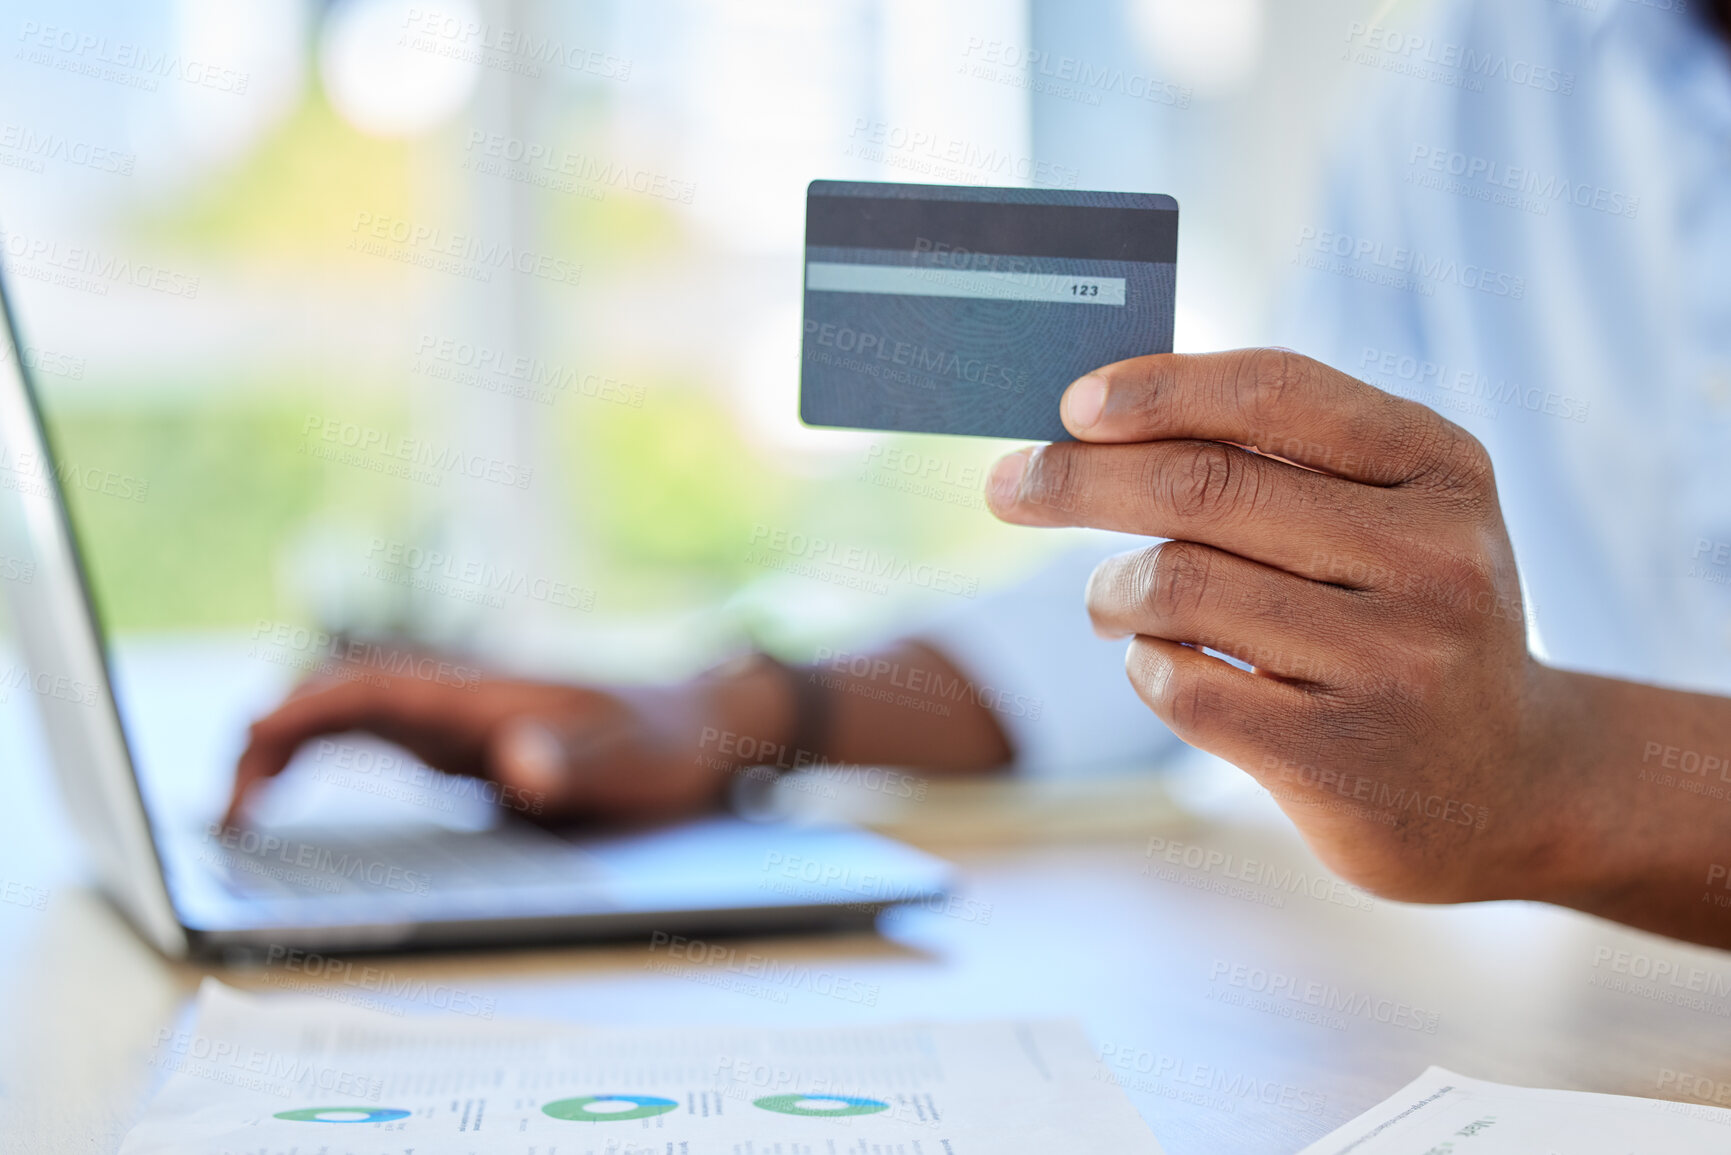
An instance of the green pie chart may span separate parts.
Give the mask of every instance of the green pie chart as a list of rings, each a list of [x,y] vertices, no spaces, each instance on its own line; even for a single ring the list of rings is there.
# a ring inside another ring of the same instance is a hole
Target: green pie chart
[[[406,1109],[356,1106],[327,1106],[295,1109],[276,1113],[275,1118],[290,1121],[337,1123],[363,1123],[386,1122],[408,1117],[412,1113]]]
[[[887,1103],[876,1099],[829,1095],[811,1095],[789,1094],[754,1099],[754,1106],[772,1112],[805,1117],[840,1117],[872,1114],[889,1109]]]
[[[559,1120],[593,1122],[624,1121],[651,1117],[674,1110],[678,1105],[676,1101],[662,1097],[631,1095],[598,1095],[568,1098],[545,1104],[542,1109],[544,1114]]]

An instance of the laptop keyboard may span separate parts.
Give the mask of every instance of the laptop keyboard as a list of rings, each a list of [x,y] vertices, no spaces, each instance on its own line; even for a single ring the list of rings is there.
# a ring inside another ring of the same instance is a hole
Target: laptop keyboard
[[[215,864],[227,890],[239,898],[290,897],[353,894],[420,895],[502,887],[567,886],[600,880],[600,867],[591,856],[555,836],[530,828],[512,826],[479,831],[454,831],[443,827],[339,830],[328,827],[247,831],[224,849]]]

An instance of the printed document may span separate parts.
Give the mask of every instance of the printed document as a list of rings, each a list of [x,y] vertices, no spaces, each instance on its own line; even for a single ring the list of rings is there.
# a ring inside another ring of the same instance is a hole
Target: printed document
[[[1299,1155],[1620,1155],[1722,1155],[1731,1150],[1731,1109],[1624,1096],[1516,1087],[1463,1077],[1439,1067],[1431,1067],[1418,1079],[1375,1108],[1302,1151]]]
[[[256,998],[206,980],[191,1027],[162,1032],[155,1060],[171,1072],[120,1149],[123,1155],[305,1155],[470,1155],[478,1151],[527,1155],[1044,1155],[1054,1152],[1160,1155],[1161,1147],[1119,1087],[1105,1077],[1082,1032],[1073,1024],[1049,1021],[800,1027],[587,1028],[563,1023],[483,1021],[453,1016],[394,1016],[314,996]]]

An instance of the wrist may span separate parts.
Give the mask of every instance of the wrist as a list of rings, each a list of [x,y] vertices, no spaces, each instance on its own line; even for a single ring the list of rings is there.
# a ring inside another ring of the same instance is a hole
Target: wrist
[[[798,699],[789,670],[766,655],[753,652],[725,662],[694,679],[693,687],[700,704],[699,713],[703,721],[701,740],[707,754],[730,771],[749,766],[764,765],[789,768],[796,764],[797,752],[793,749],[798,723]]]
[[[1606,810],[1615,805],[1596,770],[1599,750],[1605,740],[1600,717],[1602,705],[1593,702],[1588,678],[1546,666],[1533,658],[1527,714],[1517,764],[1510,768],[1520,786],[1512,791],[1502,825],[1504,837],[1520,848],[1511,866],[1525,876],[1511,879],[1510,896],[1572,905],[1571,898],[1600,887],[1607,871],[1617,871],[1614,822]]]

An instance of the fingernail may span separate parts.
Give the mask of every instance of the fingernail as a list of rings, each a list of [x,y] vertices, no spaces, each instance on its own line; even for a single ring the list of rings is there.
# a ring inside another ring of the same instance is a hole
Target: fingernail
[[[1105,405],[1107,389],[1106,382],[1098,375],[1090,374],[1077,380],[1066,391],[1061,402],[1061,414],[1067,427],[1073,431],[1085,430],[1096,424],[1101,416]]]
[[[1019,492],[1028,461],[1028,451],[1021,451],[1002,458],[994,467],[988,482],[988,496],[996,505],[1007,505],[1013,503]]]
[[[551,790],[560,786],[567,773],[566,751],[560,737],[545,724],[534,719],[517,719],[507,724],[501,743],[500,756],[516,786],[528,790]]]

